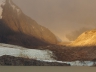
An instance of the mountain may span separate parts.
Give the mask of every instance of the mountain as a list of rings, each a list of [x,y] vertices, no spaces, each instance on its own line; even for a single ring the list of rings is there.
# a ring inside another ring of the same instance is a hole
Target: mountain
[[[70,41],[74,41],[76,39],[78,39],[76,38],[84,32],[90,30],[92,30],[92,28],[89,28],[83,27],[77,30],[71,31],[70,33],[66,34],[66,38]]]
[[[25,15],[19,7],[12,2],[12,0],[1,0],[0,5],[1,3],[0,10],[0,42],[19,45],[27,47],[33,46],[37,46],[51,44],[57,44],[58,42],[58,41],[55,35],[47,28],[38,24],[37,22],[26,15]]]
[[[75,41],[70,44],[72,46],[96,46],[96,30],[89,30],[91,31],[87,31],[81,34]]]

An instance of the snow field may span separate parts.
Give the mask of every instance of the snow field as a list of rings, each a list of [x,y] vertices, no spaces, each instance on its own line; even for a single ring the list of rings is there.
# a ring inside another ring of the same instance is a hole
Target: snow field
[[[48,62],[54,62],[63,63],[70,64],[72,66],[94,66],[92,65],[96,64],[96,62],[92,61],[70,61],[72,62],[64,61],[58,61],[52,58],[51,56],[53,56],[53,53],[51,51],[47,50],[41,50],[33,49],[29,49],[22,47],[13,45],[0,43],[0,56],[7,55],[8,55],[16,57],[21,57],[25,58],[34,59],[41,61]]]
[[[5,45],[5,46],[4,48],[4,44],[3,46],[0,46],[0,56],[7,55],[18,57],[28,58],[33,59],[47,60],[55,60],[50,56],[53,56],[52,52],[48,50],[44,50],[30,49],[20,47],[18,48],[19,47],[13,48],[15,47],[11,48],[10,48]],[[12,46],[11,45],[11,47],[12,47]]]

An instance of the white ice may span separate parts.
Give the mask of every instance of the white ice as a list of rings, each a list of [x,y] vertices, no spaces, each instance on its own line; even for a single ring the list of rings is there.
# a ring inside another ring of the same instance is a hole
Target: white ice
[[[7,48],[7,44],[0,44],[0,56],[7,55],[18,57],[28,58],[33,59],[47,60],[55,60],[50,56],[53,56],[51,51],[47,50],[41,50],[33,49],[29,49],[25,48],[12,45],[8,45],[8,46]],[[12,46],[13,46],[13,47],[12,48]]]

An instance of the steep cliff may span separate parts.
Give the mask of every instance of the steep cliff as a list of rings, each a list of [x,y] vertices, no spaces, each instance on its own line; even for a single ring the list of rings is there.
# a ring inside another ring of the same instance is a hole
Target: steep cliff
[[[57,44],[58,42],[58,41],[55,35],[48,29],[47,28],[40,25],[34,20],[24,14],[20,8],[11,1],[13,0],[1,0],[4,2],[0,3],[1,6],[0,7],[1,11],[0,9],[0,25],[4,25],[2,28],[1,26],[2,29],[6,30],[6,33],[4,34],[6,34],[7,32],[10,37],[11,40],[7,41],[7,43],[11,43],[9,42],[13,43],[12,42],[16,44],[20,44],[17,42],[21,42],[23,45],[23,41],[25,40],[25,44],[26,44],[26,40],[29,42],[28,45],[32,44],[32,45],[36,44],[34,45],[38,45],[39,42],[41,44],[39,45],[52,44]],[[9,34],[9,31],[8,33],[6,27],[5,29],[4,27],[5,26],[9,29],[8,30],[13,31],[11,32],[16,33],[12,35],[11,33]],[[3,30],[0,31],[1,32],[3,33]],[[8,37],[7,35],[7,39],[9,39]],[[22,38],[22,42],[20,41]],[[6,36],[4,35],[2,35],[4,36]],[[2,40],[2,38],[0,38],[1,39]],[[1,43],[2,41],[0,41]]]

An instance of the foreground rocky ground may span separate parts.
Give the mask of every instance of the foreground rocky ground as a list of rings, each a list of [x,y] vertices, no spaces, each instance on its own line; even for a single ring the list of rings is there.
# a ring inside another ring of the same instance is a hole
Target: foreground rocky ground
[[[10,56],[6,55],[2,56],[0,58],[0,65],[3,66],[71,66],[68,64],[64,63],[50,62],[45,62],[32,59],[25,58],[17,57]]]

